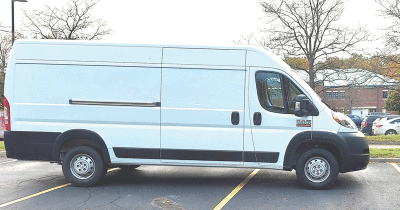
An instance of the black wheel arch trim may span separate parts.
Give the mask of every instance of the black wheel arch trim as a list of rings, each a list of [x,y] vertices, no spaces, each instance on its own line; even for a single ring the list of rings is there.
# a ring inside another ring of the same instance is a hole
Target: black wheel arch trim
[[[100,135],[93,131],[84,129],[73,129],[64,132],[58,136],[55,143],[52,154],[52,158],[55,160],[59,160],[60,158],[60,152],[62,148],[62,147],[68,140],[75,139],[85,139],[94,141],[96,147],[97,146],[100,150],[100,151],[105,163],[110,163],[110,158],[107,147],[103,139]]]
[[[325,131],[305,131],[295,135],[291,140],[288,145],[285,152],[284,161],[284,170],[291,170],[293,169],[295,154],[297,150],[301,145],[309,143],[316,145],[327,143],[334,145],[339,152],[340,159],[344,159],[345,156],[350,154],[348,147],[344,139],[336,133]],[[341,168],[341,164],[338,159],[339,164],[339,168]]]

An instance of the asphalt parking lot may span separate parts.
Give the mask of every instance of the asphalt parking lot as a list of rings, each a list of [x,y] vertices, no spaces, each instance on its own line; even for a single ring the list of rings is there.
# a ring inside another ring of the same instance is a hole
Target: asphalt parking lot
[[[142,166],[129,173],[125,173],[119,169],[110,169],[105,180],[100,186],[87,188],[69,186],[62,173],[61,166],[45,162],[19,161],[5,158],[3,153],[0,163],[0,209],[221,209],[356,209],[400,209],[400,165],[396,163],[371,163],[366,170],[344,174],[340,174],[336,184],[329,190],[317,191],[304,189],[297,181],[294,171],[290,172],[275,170],[265,170],[199,167]]]

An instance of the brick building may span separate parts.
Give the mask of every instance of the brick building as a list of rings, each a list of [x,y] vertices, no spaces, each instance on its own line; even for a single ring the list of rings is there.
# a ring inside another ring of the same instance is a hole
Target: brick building
[[[347,114],[354,114],[363,117],[372,112],[387,112],[384,108],[385,102],[393,89],[399,86],[399,81],[388,78],[378,74],[362,70],[355,70],[351,69],[349,70],[342,70],[338,71],[332,70],[326,70],[318,72],[316,76],[317,80],[316,79],[317,86],[316,91],[320,96],[333,110]],[[295,71],[306,81],[308,81],[308,76],[302,72]]]

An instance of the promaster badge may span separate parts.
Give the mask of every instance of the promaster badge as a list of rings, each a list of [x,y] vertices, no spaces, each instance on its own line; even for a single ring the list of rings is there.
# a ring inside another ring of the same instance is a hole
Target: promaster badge
[[[299,127],[311,127],[312,121],[310,120],[302,120],[298,119],[296,123],[296,126]]]

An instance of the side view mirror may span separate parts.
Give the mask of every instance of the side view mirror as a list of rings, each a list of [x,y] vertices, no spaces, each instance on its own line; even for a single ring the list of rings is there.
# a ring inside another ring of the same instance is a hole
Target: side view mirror
[[[310,116],[317,116],[319,115],[319,111],[318,110],[315,106],[305,95],[301,94],[297,96],[296,96],[295,100],[294,111],[295,116],[299,117]]]

